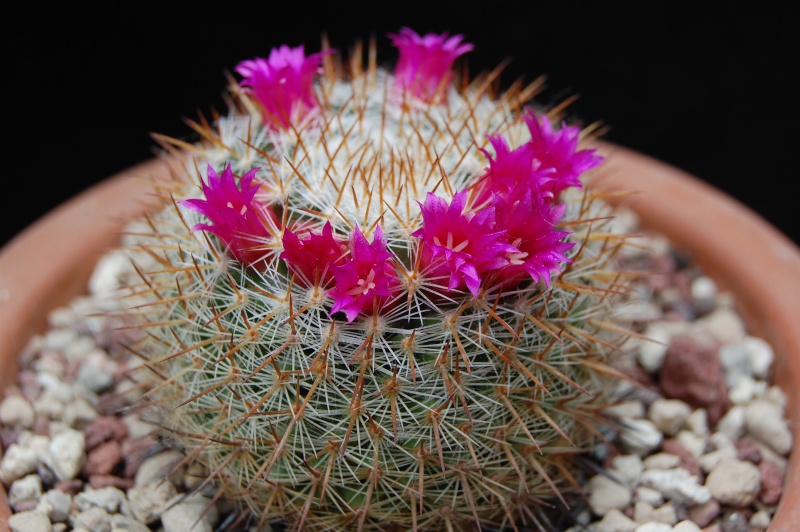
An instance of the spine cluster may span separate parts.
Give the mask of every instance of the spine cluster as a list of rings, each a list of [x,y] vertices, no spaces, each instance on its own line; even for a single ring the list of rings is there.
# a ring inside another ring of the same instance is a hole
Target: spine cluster
[[[231,88],[233,103],[227,115],[194,123],[197,143],[161,138],[164,148],[183,163],[173,182],[158,187],[164,206],[147,217],[149,230],[130,235],[128,248],[142,280],[127,291],[137,304],[130,314],[145,334],[133,348],[145,361],[146,398],[160,407],[163,423],[187,453],[186,462],[202,463],[219,495],[245,501],[259,523],[283,521],[296,529],[431,530],[528,524],[553,502],[563,505],[576,486],[574,457],[587,451],[599,436],[615,373],[610,364],[622,334],[609,318],[615,299],[626,290],[613,258],[625,237],[609,231],[610,208],[583,183],[583,175],[603,161],[593,150],[579,148],[581,129],[562,124],[528,106],[536,86],[514,86],[499,96],[490,95],[491,76],[481,76],[461,88],[453,85],[452,62],[472,48],[457,36],[415,34],[406,28],[392,38],[400,54],[394,73],[378,68],[372,54],[365,65],[358,51],[344,64],[330,49],[306,57],[302,48],[276,47],[268,58],[241,62],[236,71],[244,78]]]

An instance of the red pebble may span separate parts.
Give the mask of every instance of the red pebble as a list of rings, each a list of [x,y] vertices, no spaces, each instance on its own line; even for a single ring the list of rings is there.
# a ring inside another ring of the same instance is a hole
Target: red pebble
[[[117,440],[109,440],[97,446],[88,453],[86,462],[83,468],[83,472],[88,476],[97,475],[106,475],[111,473],[122,458],[121,445]]]
[[[756,464],[761,463],[762,457],[759,448],[754,441],[748,438],[743,438],[733,442],[737,451],[737,459],[744,461],[749,461]]]
[[[89,478],[89,484],[94,489],[100,489],[111,486],[122,490],[126,490],[134,486],[134,479],[128,479],[112,475],[97,474],[99,475],[91,475]]]
[[[730,406],[724,375],[724,371],[719,356],[719,345],[702,343],[688,337],[676,337],[671,341],[664,359],[660,375],[660,388],[665,397],[682,400],[694,408],[703,408],[707,411],[709,425],[713,427]]]
[[[781,472],[775,464],[767,460],[762,460],[758,465],[761,478],[761,486],[759,496],[759,500],[766,505],[770,506],[776,504],[780,499],[782,494],[783,476]]]
[[[122,441],[127,435],[127,427],[121,419],[111,416],[103,416],[97,418],[84,428],[84,433],[86,449],[90,450],[108,440]]]

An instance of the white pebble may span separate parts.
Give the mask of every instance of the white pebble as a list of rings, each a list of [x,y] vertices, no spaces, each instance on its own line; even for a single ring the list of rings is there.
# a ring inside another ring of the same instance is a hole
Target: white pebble
[[[678,522],[675,510],[672,504],[668,502],[657,508],[647,502],[639,501],[634,505],[634,520],[639,523],[658,522],[673,525]]]
[[[612,509],[622,510],[630,503],[632,495],[629,488],[614,481],[603,475],[596,475],[589,480],[589,503],[592,510],[596,515],[602,516],[608,511]]]
[[[661,506],[664,502],[664,497],[659,491],[643,486],[638,486],[635,491],[637,501],[641,501],[646,502],[655,507]]]
[[[117,513],[127,505],[127,498],[124,492],[118,488],[111,486],[99,489],[95,489],[88,487],[76,495],[74,499],[76,506],[83,511],[87,510],[92,507],[98,507],[103,509],[110,514]]]
[[[695,305],[701,310],[706,311],[713,309],[715,305],[715,299],[717,295],[717,287],[715,282],[709,277],[701,274],[692,281],[690,289],[691,296]]]
[[[730,388],[728,393],[730,401],[734,404],[744,405],[751,401],[756,396],[758,388],[755,381],[749,376],[743,374],[734,387]]]
[[[52,329],[46,332],[43,345],[44,349],[49,350],[62,351],[79,336],[78,335],[77,331],[71,328],[61,328],[57,329]]]
[[[683,520],[675,525],[672,529],[672,532],[702,532],[700,527],[691,520]]]
[[[750,462],[733,459],[721,460],[717,465],[707,476],[705,486],[710,492],[714,498],[724,505],[729,505],[737,507],[746,507],[755,501],[760,489],[760,474],[757,466]]]
[[[727,343],[721,346],[719,352],[719,356],[725,375],[726,387],[731,388],[735,386],[743,376],[750,376],[750,368],[747,351],[742,341],[733,343]]]
[[[777,453],[783,456],[788,454],[792,446],[792,435],[782,415],[781,409],[772,402],[765,400],[754,400],[746,406],[744,414],[746,431],[756,439],[769,446]]]
[[[25,511],[13,514],[8,519],[8,526],[12,532],[51,532],[51,523],[48,517],[43,512],[35,511]]]
[[[720,449],[728,447],[735,447],[732,439],[726,434],[718,431],[711,434],[709,438],[709,443],[713,449]]]
[[[29,401],[20,395],[8,395],[0,404],[0,423],[7,426],[18,426],[24,428],[32,428],[35,418],[35,412],[33,407]]]
[[[51,420],[55,420],[63,418],[63,414],[65,407],[65,402],[61,401],[55,395],[49,391],[45,391],[40,397],[35,400],[33,405],[36,413]]]
[[[698,458],[698,464],[704,472],[708,473],[718,465],[720,461],[727,459],[736,458],[737,454],[736,450],[734,446],[728,446],[706,453]]]
[[[63,306],[55,309],[49,312],[47,318],[48,326],[52,329],[65,329],[74,325],[77,320],[77,316],[74,310],[69,307]]]
[[[38,474],[29,474],[17,480],[12,483],[8,492],[8,502],[12,508],[16,510],[18,505],[21,503],[33,500],[38,501],[42,494],[42,481]]]
[[[157,520],[166,503],[176,495],[177,491],[174,485],[170,482],[163,482],[159,480],[153,480],[147,484],[140,486],[135,486],[127,491],[132,515],[141,522],[148,524],[152,523]]]
[[[774,357],[774,353],[769,343],[759,337],[748,336],[743,342],[747,355],[752,376],[759,379],[766,380],[770,377],[770,371]]]
[[[745,411],[743,406],[739,405],[735,405],[726,412],[718,422],[716,430],[726,435],[732,440],[736,440],[740,438],[744,435],[745,417]]]
[[[50,489],[41,497],[36,509],[47,515],[53,523],[66,521],[70,512],[72,504],[72,495],[58,489]]]
[[[56,400],[62,403],[67,403],[75,398],[75,394],[71,384],[56,376],[48,373],[37,373],[36,376],[37,381],[44,389],[43,395],[47,394],[51,396]]]
[[[112,517],[112,532],[151,532],[151,528],[132,517],[120,514],[114,514]],[[269,527],[263,532],[269,532]]]
[[[763,398],[766,400],[775,404],[781,409],[781,412],[785,411],[787,403],[787,397],[785,393],[781,388],[776,385],[772,385],[774,386],[769,387],[765,393]]]
[[[185,457],[182,453],[176,450],[166,450],[145,459],[141,464],[135,476],[135,485],[140,486],[145,485],[155,480],[161,480],[171,473],[175,465],[182,461]],[[184,466],[183,466],[173,473],[170,479],[174,484],[178,485],[182,479]]]
[[[594,525],[595,532],[634,532],[638,524],[620,511],[616,509],[612,509],[607,511],[601,520]]]
[[[59,480],[71,479],[76,477],[84,464],[85,458],[85,442],[83,433],[73,429],[69,428],[54,436],[48,447],[48,452],[45,458],[45,462],[56,475]]]
[[[161,522],[164,532],[182,532],[188,530],[195,532],[212,532],[218,519],[218,511],[215,505],[209,506],[211,500],[198,494],[186,495],[177,495],[175,499],[167,504],[167,508],[161,513]]]
[[[629,455],[621,455],[617,456],[612,459],[612,467],[610,473],[629,485],[634,487],[638,482],[643,469],[642,461],[641,457],[635,454]]]
[[[662,523],[653,522],[649,522],[641,525],[636,528],[634,532],[672,532],[672,526]]]
[[[7,485],[36,470],[36,466],[41,460],[48,445],[49,439],[43,436],[37,436],[35,437],[30,437],[27,444],[22,442],[20,438],[7,448],[0,464],[0,480]]]
[[[122,419],[127,428],[128,436],[133,439],[154,435],[153,434],[160,429],[160,425],[142,420],[138,413],[125,415]]]
[[[690,452],[695,459],[699,458],[705,451],[707,443],[707,437],[699,435],[687,430],[682,430],[676,435],[675,439],[685,448]]]
[[[87,509],[70,515],[70,523],[73,527],[73,531],[84,529],[93,532],[111,532],[112,528],[112,518],[110,514],[100,507],[91,507]]]
[[[84,397],[79,397],[64,406],[63,415],[63,419],[69,426],[77,428],[82,428],[89,424],[92,420],[96,419],[99,415],[96,409]]]
[[[681,400],[657,398],[650,406],[648,410],[648,417],[665,435],[672,436],[677,434],[679,430],[683,428],[692,410],[690,406]]]
[[[645,407],[641,401],[632,400],[634,401],[625,401],[608,407],[604,409],[604,413],[609,416],[618,419],[627,418],[636,419],[643,418],[645,414]]]
[[[644,336],[648,339],[641,342],[638,352],[638,360],[641,366],[648,372],[654,373],[660,370],[667,351],[671,336],[665,329],[654,324],[645,329]]]
[[[697,435],[707,436],[709,431],[708,424],[707,411],[702,408],[696,408],[689,416],[686,421],[686,427]]]
[[[663,439],[663,435],[659,429],[650,421],[645,419],[623,419],[623,428],[619,435],[619,440],[624,449],[629,453],[640,454],[645,454],[657,448],[661,443]]]
[[[71,361],[80,361],[86,358],[86,355],[96,348],[95,340],[88,336],[80,336],[64,348],[64,354],[67,359]]]
[[[725,344],[740,342],[745,338],[746,334],[745,328],[741,318],[735,310],[725,307],[718,307],[709,314],[701,318],[696,321],[696,328],[711,335],[715,339]]]
[[[95,393],[99,393],[105,390],[114,384],[114,377],[113,373],[115,364],[103,350],[99,349],[95,349],[86,356],[86,362],[82,364],[76,376],[76,383]]]
[[[759,510],[754,513],[751,517],[748,524],[752,527],[766,530],[769,526],[771,522],[771,517],[768,512],[763,510]]]
[[[712,497],[708,489],[698,484],[698,478],[692,475],[685,469],[678,467],[666,470],[645,470],[642,475],[640,481],[642,485],[658,491],[667,499],[690,505],[706,503]]]
[[[677,455],[665,452],[659,452],[646,457],[643,462],[645,469],[670,469],[676,467],[680,464],[680,457]]]

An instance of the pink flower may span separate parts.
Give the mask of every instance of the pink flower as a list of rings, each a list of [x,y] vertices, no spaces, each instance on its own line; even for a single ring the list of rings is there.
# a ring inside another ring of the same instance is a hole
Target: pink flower
[[[360,312],[380,308],[392,294],[392,289],[399,284],[391,253],[387,249],[379,225],[375,231],[373,242],[369,243],[357,227],[351,234],[349,244],[350,253],[343,264],[334,266],[335,287],[327,293],[335,300],[330,315],[342,310],[345,314],[348,322],[352,322]]]
[[[571,262],[565,253],[576,244],[562,240],[571,233],[555,228],[565,212],[565,204],[553,205],[544,198],[537,195],[528,187],[521,186],[509,194],[510,202],[496,196],[495,203],[497,226],[506,230],[508,241],[516,250],[505,253],[509,264],[499,272],[496,281],[505,286],[516,284],[529,275],[534,283],[543,280],[548,287],[551,281],[551,273],[559,272],[563,263]]]
[[[495,151],[495,157],[491,156],[487,150],[482,150],[489,160],[490,164],[485,174],[480,178],[475,199],[472,203],[478,208],[490,204],[494,199],[495,195],[505,198],[510,191],[521,185],[536,189],[553,172],[550,168],[542,168],[530,141],[511,151],[506,140],[499,135],[487,136]]]
[[[538,183],[538,188],[548,191],[553,197],[557,197],[561,191],[569,187],[581,187],[580,176],[585,172],[599,165],[604,159],[600,156],[595,154],[596,150],[577,150],[580,131],[580,127],[563,125],[558,131],[554,131],[547,117],[543,115],[539,121],[533,111],[529,110],[524,116],[531,135],[530,145],[535,157],[539,162],[540,168],[550,169],[550,174]]]
[[[452,67],[456,58],[474,48],[472,44],[461,43],[463,36],[457,35],[448,38],[447,33],[440,35],[431,33],[421,37],[409,28],[402,28],[398,34],[388,34],[399,51],[399,56],[394,73],[394,85],[403,92],[408,92],[414,97],[426,102],[433,102],[443,98],[452,76]]]
[[[240,62],[234,70],[245,78],[240,81],[240,86],[260,104],[264,121],[277,129],[287,129],[307,117],[318,105],[313,86],[314,76],[318,73],[323,56],[331,51],[316,53],[305,58],[303,45],[293,48],[284,45],[272,49],[268,59],[257,58]]]
[[[578,137],[581,128],[563,125],[560,130],[554,131],[548,119],[543,115],[539,121],[531,110],[523,116],[531,135],[531,140],[512,150],[505,139],[498,135],[487,136],[495,151],[495,157],[491,156],[487,150],[482,150],[489,159],[490,165],[477,186],[474,204],[479,207],[490,202],[495,194],[507,200],[507,196],[521,184],[536,191],[536,195],[555,199],[565,189],[571,187],[581,187],[580,175],[601,163],[603,158],[595,154],[595,150],[577,150]]]
[[[424,204],[420,203],[423,217],[423,226],[411,235],[420,238],[423,242],[420,260],[424,269],[429,269],[430,277],[449,276],[448,290],[459,289],[465,285],[473,295],[477,297],[483,274],[510,264],[505,254],[520,251],[508,243],[505,231],[495,229],[495,212],[493,207],[485,208],[475,214],[464,213],[467,195],[465,190],[455,194],[450,204],[432,193],[428,193]]]
[[[208,183],[202,182],[205,199],[187,199],[179,202],[179,204],[206,216],[213,224],[199,223],[192,226],[192,231],[203,230],[215,234],[224,243],[235,258],[246,265],[253,266],[267,257],[263,245],[273,238],[269,228],[277,227],[277,218],[270,208],[253,199],[260,185],[254,181],[255,175],[259,168],[254,168],[239,178],[241,189],[237,187],[236,180],[229,163],[221,175],[217,174],[209,163],[207,171]]]
[[[327,222],[324,226],[321,233],[309,232],[301,234],[302,238],[286,228],[282,241],[284,250],[279,257],[285,260],[290,269],[296,273],[295,282],[305,286],[327,286],[333,279],[333,265],[340,265],[344,262],[347,251],[347,245],[334,237],[331,224]]]

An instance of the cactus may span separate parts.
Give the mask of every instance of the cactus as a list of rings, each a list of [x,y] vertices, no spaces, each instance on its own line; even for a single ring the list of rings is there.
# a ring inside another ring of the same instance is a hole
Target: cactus
[[[621,375],[612,362],[626,333],[611,320],[614,306],[627,289],[614,257],[626,238],[611,229],[612,209],[584,178],[603,161],[594,149],[579,148],[588,132],[534,106],[539,83],[493,92],[497,72],[468,79],[456,75],[455,61],[473,48],[458,35],[418,35],[406,28],[391,37],[400,55],[393,72],[377,66],[373,45],[366,60],[359,45],[345,62],[324,44],[322,52],[306,56],[302,47],[273,49],[269,57],[240,62],[231,85],[228,113],[190,122],[196,140],[155,137],[177,165],[172,180],[155,187],[161,205],[147,216],[145,229],[127,235],[126,246],[140,279],[127,287],[128,315],[144,334],[129,347],[145,361],[133,376],[147,389],[142,399],[156,406],[169,440],[185,452],[184,464],[200,463],[208,473],[200,488],[214,488],[216,496],[242,503],[259,524],[282,522],[296,530],[436,530],[545,527],[548,508],[567,508],[580,483],[576,458],[590,451],[604,434],[603,408],[611,402]]]

